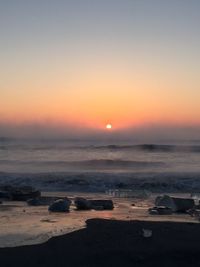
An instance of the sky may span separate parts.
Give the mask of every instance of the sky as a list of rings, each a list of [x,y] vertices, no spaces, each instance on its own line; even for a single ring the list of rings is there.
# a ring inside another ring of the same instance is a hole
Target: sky
[[[180,127],[180,133],[183,128],[199,129],[200,123],[200,109],[199,105],[200,93],[200,16],[200,0],[194,0],[60,0],[0,0],[0,136],[21,127],[22,132],[26,128],[43,128],[47,130],[55,128],[66,129],[70,132],[79,130],[83,132],[91,131],[96,132],[104,131],[106,123],[112,123],[112,131],[121,131],[129,129],[145,129],[149,127],[174,128]]]

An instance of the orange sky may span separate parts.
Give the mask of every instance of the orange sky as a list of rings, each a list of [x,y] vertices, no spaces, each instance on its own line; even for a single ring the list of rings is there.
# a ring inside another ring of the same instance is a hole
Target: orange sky
[[[0,46],[1,66],[0,93],[0,121],[15,123],[32,122],[55,122],[64,125],[79,125],[99,129],[103,129],[107,123],[112,123],[114,129],[139,126],[153,123],[183,125],[200,124],[200,110],[199,106],[200,92],[200,82],[199,78],[200,60],[199,48],[200,44],[199,33],[199,4],[190,4],[190,10],[185,2],[180,5],[178,1],[156,4],[156,9],[152,8],[155,4],[145,1],[140,5],[133,1],[124,1],[112,5],[103,0],[98,3],[87,6],[80,1],[75,4],[66,2],[47,6],[38,2],[28,4],[24,2],[20,9],[14,5],[0,4],[0,18],[6,26],[2,33]]]
[[[107,123],[112,123],[114,128],[118,128],[137,125],[141,125],[147,123],[198,123],[200,116],[199,102],[200,96],[200,91],[194,83],[193,87],[193,91],[191,95],[190,82],[188,76],[180,77],[176,76],[176,82],[174,82],[174,77],[163,77],[161,71],[158,77],[156,73],[152,73],[152,69],[140,69],[132,72],[126,69],[122,71],[113,66],[113,68],[101,70],[85,70],[81,73],[76,73],[79,79],[65,77],[64,79],[60,79],[56,76],[43,77],[40,81],[32,81],[32,73],[20,82],[9,83],[1,96],[3,100],[0,109],[3,118],[20,122],[27,121],[41,121],[46,120],[59,122],[62,124],[72,123],[73,124],[84,124],[90,127],[101,128]],[[39,75],[39,72],[34,75]]]

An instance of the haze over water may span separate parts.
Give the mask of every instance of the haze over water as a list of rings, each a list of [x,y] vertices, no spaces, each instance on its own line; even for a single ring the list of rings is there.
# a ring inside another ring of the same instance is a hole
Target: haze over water
[[[117,143],[111,143],[108,141],[99,141],[95,140],[91,141],[69,140],[50,140],[46,141],[32,140],[1,140],[0,145],[0,172],[24,173],[48,173],[61,172],[65,173],[74,172],[106,172],[113,173],[113,178],[116,174],[125,173],[145,173],[158,172],[161,174],[169,172],[200,172],[200,167],[199,163],[200,157],[200,142],[175,142],[158,144],[140,144],[128,141],[117,141]]]

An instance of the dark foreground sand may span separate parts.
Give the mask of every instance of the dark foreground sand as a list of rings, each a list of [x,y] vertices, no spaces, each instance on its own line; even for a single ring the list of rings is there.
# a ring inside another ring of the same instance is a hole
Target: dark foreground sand
[[[57,266],[74,267],[78,266],[83,267],[89,266],[93,267],[98,266],[104,267],[105,266],[113,267],[120,266],[168,266],[174,266],[179,267],[188,266],[200,266],[200,224],[196,223],[160,222],[136,221],[120,221],[112,220],[92,219],[87,221],[87,228],[61,236],[55,237],[43,244],[20,247],[12,248],[0,248],[0,266],[5,267],[11,266],[30,267],[35,266],[39,267],[50,266],[56,267]],[[142,228],[153,230],[153,236],[149,238],[144,238]]]

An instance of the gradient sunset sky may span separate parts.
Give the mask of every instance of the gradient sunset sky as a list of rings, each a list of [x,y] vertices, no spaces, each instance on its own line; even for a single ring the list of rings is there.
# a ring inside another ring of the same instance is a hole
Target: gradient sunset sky
[[[0,123],[16,124],[37,122],[41,123],[57,123],[61,125],[71,125],[97,129],[104,129],[107,123],[111,123],[114,129],[122,129],[128,127],[137,127],[149,124],[176,125],[200,125],[200,0],[64,0],[0,0],[0,66],[1,70],[0,89]]]

